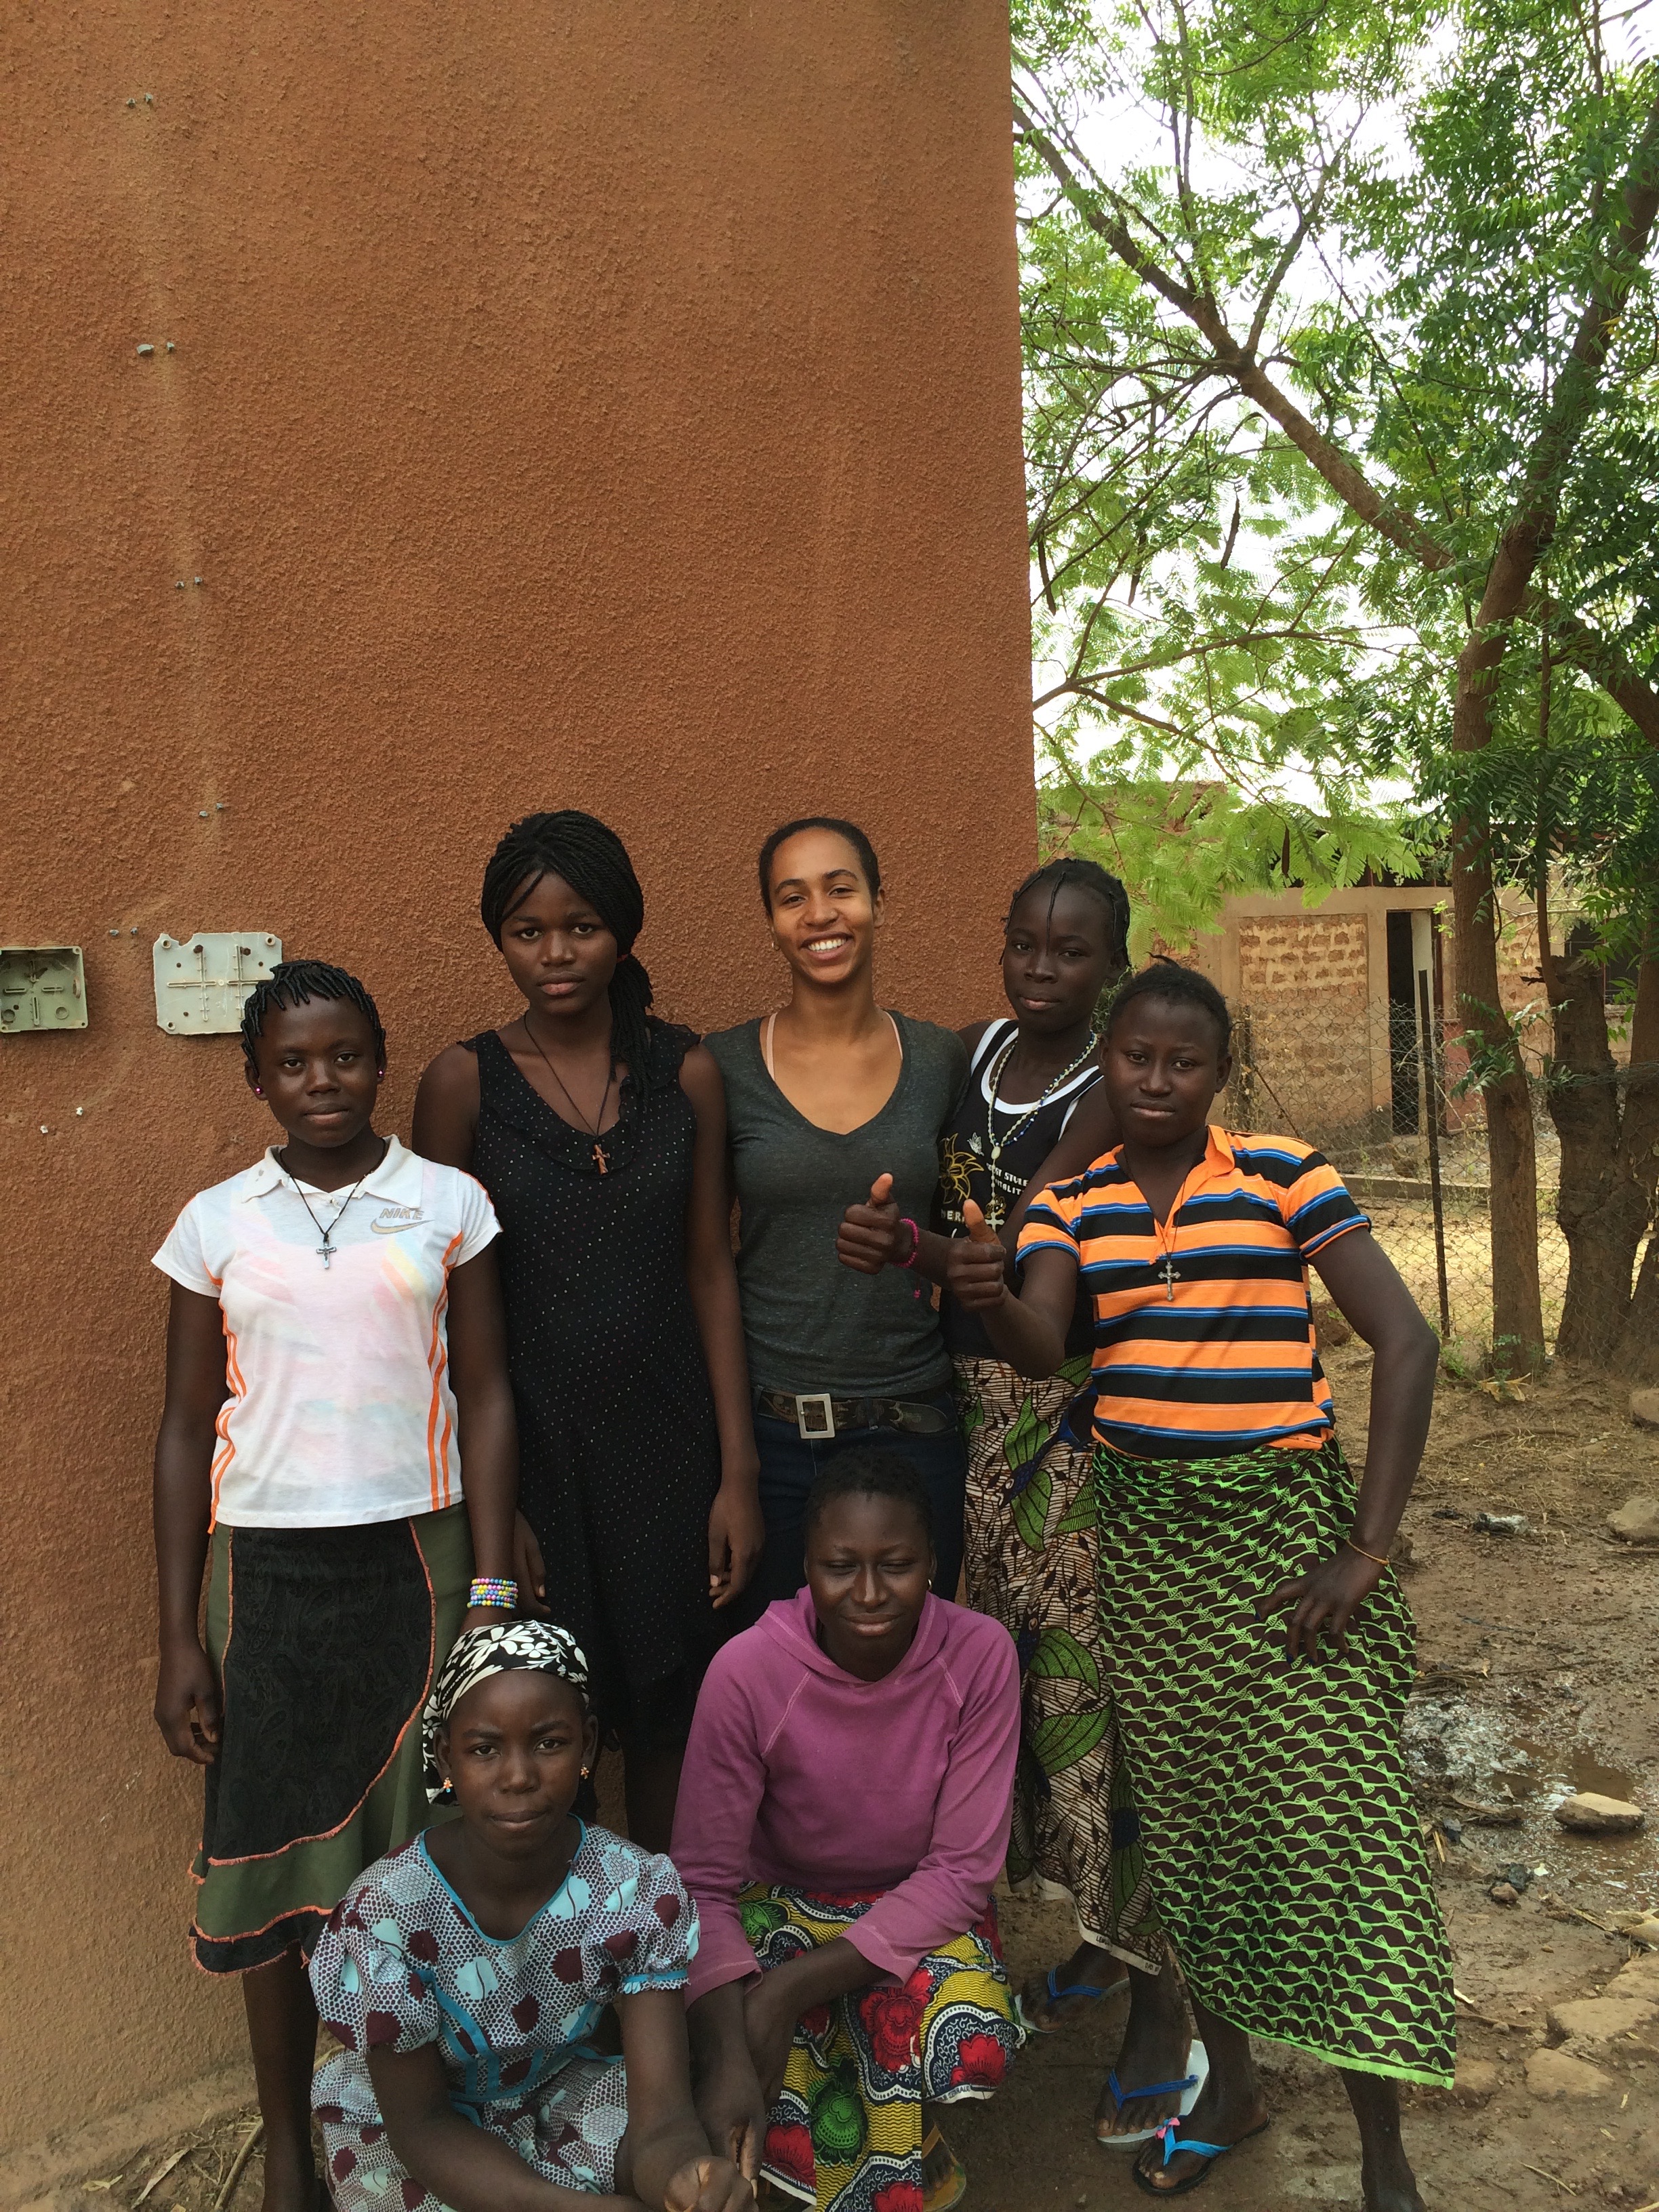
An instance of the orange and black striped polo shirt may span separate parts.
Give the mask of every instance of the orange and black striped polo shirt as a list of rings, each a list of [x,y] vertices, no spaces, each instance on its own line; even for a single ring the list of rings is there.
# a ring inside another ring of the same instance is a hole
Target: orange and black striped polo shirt
[[[1334,1429],[1332,1399],[1315,1350],[1306,1264],[1335,1237],[1370,1224],[1324,1156],[1292,1138],[1225,1133],[1212,1125],[1205,1156],[1190,1172],[1161,1228],[1115,1149],[1079,1177],[1043,1190],[1030,1209],[1018,1240],[1021,1261],[1044,1248],[1074,1253],[1094,1310],[1094,1433],[1097,1440],[1142,1457],[1214,1457],[1267,1446],[1317,1447]]]

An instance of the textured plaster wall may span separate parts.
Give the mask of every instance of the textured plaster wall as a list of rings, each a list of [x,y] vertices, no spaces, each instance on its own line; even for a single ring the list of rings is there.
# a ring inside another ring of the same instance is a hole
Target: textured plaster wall
[[[1006,20],[995,0],[563,1],[563,4],[86,4],[6,11],[5,477],[0,942],[84,945],[92,1026],[76,1036],[0,1038],[0,1160],[7,1223],[0,1296],[9,1510],[3,1641],[8,1774],[0,1875],[0,2147],[166,2091],[237,2051],[237,1994],[194,1975],[183,1945],[197,1785],[153,1732],[147,1458],[161,1392],[164,1286],[146,1260],[185,1196],[248,1161],[268,1133],[240,1083],[234,1040],[169,1040],[155,1027],[149,947],[158,933],[253,927],[361,971],[380,995],[393,1048],[386,1122],[404,1128],[413,1079],[431,1050],[513,1010],[473,907],[483,860],[507,819],[532,805],[586,804],[628,836],[648,891],[645,954],[665,1011],[709,1025],[767,1006],[774,986],[750,868],[759,836],[788,811],[851,811],[872,830],[892,879],[884,994],[916,1013],[954,1021],[991,1008],[997,915],[1033,847]]]

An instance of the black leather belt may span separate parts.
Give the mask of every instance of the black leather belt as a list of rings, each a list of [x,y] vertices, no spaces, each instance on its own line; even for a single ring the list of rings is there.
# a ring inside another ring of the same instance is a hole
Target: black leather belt
[[[931,1435],[945,1433],[956,1425],[954,1415],[933,1405],[884,1397],[837,1397],[826,1394],[794,1395],[763,1389],[757,1393],[757,1410],[770,1418],[794,1423],[803,1441],[831,1440],[842,1430],[888,1427],[906,1434]]]

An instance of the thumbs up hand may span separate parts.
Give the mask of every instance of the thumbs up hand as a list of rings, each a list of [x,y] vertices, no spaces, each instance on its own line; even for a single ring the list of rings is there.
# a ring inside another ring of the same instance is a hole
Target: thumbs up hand
[[[963,1217],[969,1234],[951,1240],[946,1261],[946,1290],[966,1310],[984,1310],[1000,1303],[1006,1292],[1007,1255],[998,1235],[989,1226],[978,1203],[970,1198],[964,1202]]]
[[[842,1263],[858,1272],[875,1276],[886,1266],[908,1258],[911,1232],[901,1221],[897,1201],[892,1197],[893,1176],[884,1172],[872,1183],[868,1200],[847,1207],[836,1238],[837,1255]]]

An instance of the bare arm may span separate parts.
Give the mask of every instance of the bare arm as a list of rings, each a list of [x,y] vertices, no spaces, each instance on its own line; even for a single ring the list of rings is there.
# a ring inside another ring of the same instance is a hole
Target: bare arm
[[[750,2212],[754,2193],[736,2163],[723,2154],[714,2156],[692,2100],[686,2014],[682,1990],[646,1990],[615,2001],[622,2031],[628,2090],[629,2125],[618,2180],[647,2205],[680,2212]]]
[[[514,1576],[514,1526],[519,1472],[515,1409],[506,1359],[505,1328],[495,1252],[493,1244],[452,1272],[449,1280],[447,1323],[451,1382],[455,1395],[463,1490],[471,1534],[476,1575],[493,1577]],[[480,1607],[468,1612],[463,1626],[470,1628],[500,1619],[499,1613]]]
[[[172,1284],[167,1352],[166,1396],[154,1458],[153,1519],[159,1588],[159,1664],[154,1717],[173,1755],[205,1765],[216,1758],[221,1715],[215,1675],[198,1635],[198,1612],[209,1536],[211,1476],[216,1419],[228,1394],[222,1314],[217,1299]]]
[[[1415,1479],[1431,1420],[1439,1342],[1387,1255],[1368,1231],[1355,1229],[1338,1237],[1322,1249],[1312,1261],[1340,1310],[1374,1352],[1367,1457],[1350,1539],[1307,1573],[1283,1583],[1263,1604],[1267,1613],[1291,1610],[1287,1630],[1287,1656],[1317,1656],[1322,1629],[1328,1632],[1341,1650],[1352,1613],[1382,1579],[1389,1552]]]
[[[405,2052],[375,2048],[367,2054],[369,2074],[392,2150],[401,2164],[438,2201],[459,2212],[618,2212],[632,2201],[620,2195],[602,2197],[552,2184],[537,2174],[503,2138],[461,2118],[452,2106],[445,2069],[435,2043]]]
[[[479,1108],[479,1085],[477,1055],[458,1043],[444,1049],[429,1063],[420,1079],[416,1094],[411,1131],[411,1149],[422,1157],[471,1172]]]
[[[709,1518],[708,1555],[711,1599],[717,1608],[729,1604],[745,1587],[758,1561],[764,1541],[757,1487],[759,1465],[738,1288],[731,1245],[725,1091],[718,1065],[703,1046],[688,1052],[681,1068],[681,1087],[696,1111],[697,1125],[686,1225],[687,1273],[715,1406],[721,1456],[721,1481]]]
[[[1052,1375],[1066,1362],[1066,1338],[1074,1313],[1078,1274],[1076,1252],[1048,1246],[1033,1252],[1024,1263],[1021,1288],[1017,1293],[1007,1280],[1007,1258],[1000,1241],[985,1231],[981,1209],[970,1199],[963,1209],[971,1230],[968,1237],[949,1240],[950,1262],[945,1285],[965,1310],[977,1313],[998,1352],[1021,1373],[1035,1376]]]
[[[732,1980],[703,1994],[689,2009],[688,2022],[696,2067],[698,2112],[711,2142],[739,2162],[744,2172],[757,2174],[769,2111],[781,2091],[795,2028],[804,2013],[837,1996],[872,1985],[883,1972],[844,1939],[836,1939],[745,1982]]]

